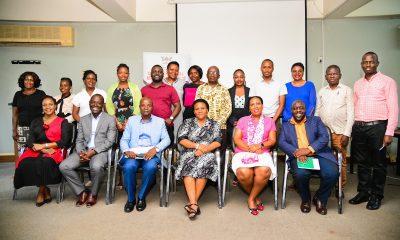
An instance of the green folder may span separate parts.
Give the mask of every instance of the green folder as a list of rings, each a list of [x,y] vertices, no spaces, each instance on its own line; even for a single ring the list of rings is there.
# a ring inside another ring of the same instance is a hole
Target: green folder
[[[314,170],[320,170],[320,167],[319,162],[317,158],[309,157],[308,157],[306,161],[303,163],[297,159],[297,162],[298,168]]]

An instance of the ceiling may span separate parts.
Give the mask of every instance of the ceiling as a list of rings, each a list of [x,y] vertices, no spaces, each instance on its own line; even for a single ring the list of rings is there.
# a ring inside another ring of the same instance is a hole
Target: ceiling
[[[270,0],[0,0],[0,20],[13,21],[66,22],[175,22],[175,3],[215,2],[240,1],[272,1]],[[400,18],[400,0],[307,0],[307,19],[329,19],[363,17],[381,17]]]

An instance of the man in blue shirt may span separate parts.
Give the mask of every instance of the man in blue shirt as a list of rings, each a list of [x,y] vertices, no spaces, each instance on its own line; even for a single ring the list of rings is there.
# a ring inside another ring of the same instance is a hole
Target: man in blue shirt
[[[161,152],[170,145],[170,139],[163,119],[155,116],[151,114],[153,109],[153,103],[151,99],[147,97],[143,97],[140,102],[140,106],[141,115],[137,115],[130,117],[120,142],[120,147],[123,154],[119,164],[122,166],[124,176],[125,186],[128,195],[128,199],[123,211],[130,212],[133,210],[136,203],[136,175],[137,169],[141,167],[143,169],[142,184],[138,195],[138,199],[136,207],[137,211],[143,211],[146,207],[146,203],[145,198],[156,176],[157,166],[160,162],[161,156]]]

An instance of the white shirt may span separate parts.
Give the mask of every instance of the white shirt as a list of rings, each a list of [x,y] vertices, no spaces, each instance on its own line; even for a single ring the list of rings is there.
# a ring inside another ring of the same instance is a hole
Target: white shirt
[[[267,116],[273,118],[277,110],[279,107],[279,97],[287,94],[287,89],[284,83],[273,79],[272,78],[270,82],[267,82],[263,80],[258,82],[254,85],[254,86],[250,88],[250,96],[260,96],[263,100],[263,111],[262,113]]]
[[[91,113],[89,105],[89,102],[92,95],[96,94],[99,94],[103,96],[104,100],[104,102],[106,102],[107,96],[106,92],[103,90],[96,88],[94,90],[91,96],[87,92],[85,88],[81,90],[82,91],[75,95],[73,101],[72,100],[73,105],[80,108],[79,112],[79,116],[81,117]]]
[[[66,119],[67,119],[69,123],[72,123],[74,120],[72,116],[73,102],[74,96],[76,95],[72,94],[71,95],[63,100],[63,108],[61,109],[60,110],[61,104],[59,104],[57,105],[56,114],[60,113],[58,112],[62,112],[65,114],[69,113],[72,114],[65,118]],[[60,100],[61,99],[61,95],[59,95],[54,97],[56,101]]]
[[[98,123],[100,119],[102,112],[95,118],[91,113],[91,120],[92,118],[91,124],[92,128],[91,129],[91,135],[90,140],[87,145],[88,149],[92,149],[95,148],[95,141],[94,143],[95,135]]]
[[[317,103],[315,115],[320,116],[323,123],[329,127],[333,133],[338,134],[342,134],[351,137],[351,131],[354,120],[354,110],[353,93],[351,88],[343,84],[339,83],[335,89],[331,89],[329,85],[324,87],[318,92],[317,99]]]

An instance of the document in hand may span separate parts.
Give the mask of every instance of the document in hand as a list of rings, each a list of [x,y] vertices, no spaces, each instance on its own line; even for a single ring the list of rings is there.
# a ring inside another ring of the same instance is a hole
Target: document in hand
[[[127,151],[131,151],[133,152],[137,155],[137,159],[144,158],[144,156],[149,150],[153,148],[153,146],[149,146],[151,147],[139,147],[131,148]]]
[[[309,157],[308,157],[306,161],[303,163],[297,159],[297,162],[298,168],[314,170],[320,170],[319,160],[317,158]]]

